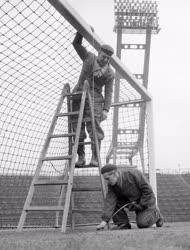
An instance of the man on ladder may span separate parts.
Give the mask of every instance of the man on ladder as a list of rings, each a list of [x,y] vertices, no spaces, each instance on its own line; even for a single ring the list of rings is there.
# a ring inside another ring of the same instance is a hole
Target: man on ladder
[[[111,104],[113,88],[114,73],[110,66],[109,62],[110,58],[114,52],[113,48],[106,44],[102,45],[98,53],[98,56],[90,52],[89,53],[83,45],[82,47],[82,41],[83,37],[78,31],[73,41],[73,45],[76,51],[83,62],[83,64],[80,76],[77,85],[74,87],[73,92],[81,91],[83,88],[84,81],[88,79],[90,89],[90,93],[93,101],[95,120],[95,127],[98,140],[99,150],[100,148],[101,141],[104,137],[104,133],[100,125],[101,121],[105,120],[107,118],[108,114]],[[81,131],[79,140],[79,144],[77,153],[78,155],[78,160],[76,163],[76,167],[82,167],[86,164],[85,158],[85,154],[84,141],[86,137],[85,128],[85,123],[82,123]],[[96,155],[95,145],[93,142],[93,132],[91,122],[87,120],[86,123],[86,128],[89,134],[91,141],[92,156],[91,161],[89,165],[94,166],[98,166],[97,153]],[[80,107],[80,97],[77,96],[73,98],[72,105],[72,111],[78,111]],[[90,117],[90,111],[88,102],[86,100],[84,114],[84,118]],[[77,123],[77,117],[73,117],[74,121],[72,123],[73,130],[76,131]],[[102,91],[103,87],[105,88],[105,93],[103,98]]]
[[[22,230],[26,219],[27,213],[34,211],[53,211],[58,212],[63,211],[62,222],[62,232],[66,232],[67,221],[70,205],[71,202],[71,214],[73,215],[76,211],[81,213],[81,210],[75,208],[73,199],[71,199],[72,192],[84,191],[98,191],[92,187],[86,188],[78,188],[73,189],[73,184],[74,170],[76,166],[76,158],[78,152],[79,159],[77,163],[79,167],[83,167],[85,163],[84,144],[80,144],[80,142],[84,142],[85,136],[85,126],[82,119],[87,117],[91,118],[85,123],[92,142],[92,159],[91,164],[101,168],[98,145],[105,135],[100,127],[100,121],[106,119],[111,103],[114,75],[109,65],[109,61],[110,57],[113,53],[113,49],[107,45],[103,45],[97,57],[93,54],[87,52],[85,48],[81,45],[82,41],[82,37],[78,32],[75,38],[73,44],[79,55],[83,61],[83,67],[77,86],[75,86],[73,93],[70,93],[69,85],[65,85],[63,90],[45,141],[36,169],[34,177],[31,183],[30,187],[21,215],[18,226],[18,231]],[[47,186],[63,186],[67,188],[61,190],[57,205],[40,206],[39,204],[33,205],[32,202],[36,187]],[[69,162],[68,173],[64,175],[63,179],[59,179],[41,178],[41,172],[44,162],[51,161],[59,161],[57,160],[67,161]],[[53,138],[64,138],[69,137],[69,150],[68,155],[52,156],[48,156],[48,149]],[[68,133],[56,134],[55,129],[58,118],[68,118]],[[60,112],[65,99],[67,97],[68,112]],[[105,197],[105,189],[102,176],[100,176],[103,196]],[[102,87],[105,86],[105,100],[102,95]],[[71,225],[74,230],[74,216]],[[62,206],[63,197],[65,189],[65,194],[64,203]],[[72,120],[74,116],[77,116],[76,122]],[[75,136],[74,145],[72,142],[72,137]],[[58,215],[56,218],[56,227],[58,224]],[[71,108],[70,101],[72,101],[72,111]],[[85,212],[89,212],[88,208]],[[96,208],[94,212],[98,212]]]

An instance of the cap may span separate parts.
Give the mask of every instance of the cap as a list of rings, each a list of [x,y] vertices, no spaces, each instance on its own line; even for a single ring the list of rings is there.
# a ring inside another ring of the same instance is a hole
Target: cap
[[[105,53],[110,56],[112,56],[114,52],[114,49],[110,46],[106,44],[104,44],[101,46],[101,50]]]
[[[117,166],[113,164],[107,164],[101,168],[101,174],[105,174],[104,173],[112,171],[117,169]]]

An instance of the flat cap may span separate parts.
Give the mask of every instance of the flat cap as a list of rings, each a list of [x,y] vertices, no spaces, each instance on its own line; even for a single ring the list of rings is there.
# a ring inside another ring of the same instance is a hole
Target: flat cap
[[[114,49],[110,46],[106,44],[104,44],[101,46],[101,50],[105,53],[110,56],[112,56],[113,52],[114,54]]]
[[[104,173],[112,171],[117,169],[117,166],[113,164],[107,164],[101,168],[101,174],[105,174]]]

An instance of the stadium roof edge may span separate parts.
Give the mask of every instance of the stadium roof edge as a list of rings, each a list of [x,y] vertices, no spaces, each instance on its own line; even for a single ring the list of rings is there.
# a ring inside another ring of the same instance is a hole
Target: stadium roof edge
[[[97,51],[104,42],[99,38],[97,34],[93,33],[90,26],[85,21],[72,7],[66,0],[48,0],[49,3],[56,8],[59,13],[64,16],[65,19],[77,30],[78,30]],[[139,93],[141,94],[142,98],[146,100],[146,101],[150,101],[152,99],[151,96],[145,87],[143,87],[139,81],[136,78],[127,68],[121,61],[119,58],[114,55],[113,55],[111,59],[111,64],[122,77],[127,80],[132,87]]]

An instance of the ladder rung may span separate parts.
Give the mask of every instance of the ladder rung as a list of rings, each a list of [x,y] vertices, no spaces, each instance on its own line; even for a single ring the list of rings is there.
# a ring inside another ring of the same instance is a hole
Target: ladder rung
[[[87,142],[79,142],[79,145],[88,145],[95,144],[93,142],[89,141]],[[74,144],[74,143],[73,142],[73,144]]]
[[[64,207],[62,206],[31,206],[26,209],[24,210],[27,211],[63,211],[64,209]]]
[[[78,91],[76,92],[67,94],[64,96],[73,96],[80,95],[84,92],[82,91]]]
[[[51,135],[50,138],[55,138],[68,137],[74,136],[77,134],[75,133],[68,133],[66,134],[59,134]]]
[[[136,150],[133,149],[126,149],[125,151],[121,150],[123,151],[117,151],[117,155],[124,155],[132,153],[132,152]]]
[[[119,145],[118,144],[117,149],[134,149],[139,147],[136,145]]]
[[[73,193],[74,192],[89,191],[102,191],[101,187],[93,187],[95,188],[91,187],[76,187],[72,188]]]
[[[82,123],[87,122],[91,122],[91,118],[83,118],[82,121]],[[79,120],[76,119],[73,119],[73,120],[68,121],[71,123],[75,123]],[[77,110],[76,112],[78,112]]]
[[[70,116],[74,115],[78,115],[79,113],[79,111],[75,111],[71,112],[61,113],[57,114],[57,117]]]
[[[102,213],[102,210],[98,209],[72,209],[72,213]]]
[[[93,168],[98,168],[98,166],[90,165],[86,165],[80,166],[76,165],[75,167],[76,169],[80,169]]]
[[[120,159],[126,159],[130,158],[131,154],[132,153],[128,153],[124,155],[118,155],[116,156]],[[110,156],[110,159],[113,159],[113,156]]]
[[[53,180],[43,179],[45,180],[41,179],[43,180],[39,180],[35,183],[34,184],[35,186],[46,185],[67,185],[68,183],[68,182],[61,180]]]
[[[66,156],[60,156],[50,157],[46,157],[42,160],[45,161],[59,160],[67,160],[72,159],[72,156],[70,155]]]
[[[137,169],[137,167],[138,166],[134,165],[121,164],[116,166],[118,167],[116,168],[121,169]]]

